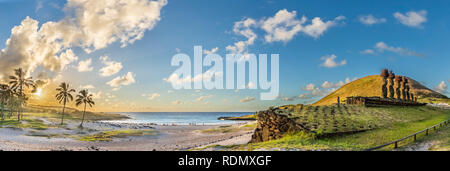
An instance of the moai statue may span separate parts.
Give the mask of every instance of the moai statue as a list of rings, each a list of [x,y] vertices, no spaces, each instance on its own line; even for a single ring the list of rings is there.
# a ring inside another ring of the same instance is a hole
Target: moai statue
[[[406,97],[408,101],[411,101],[410,96],[410,86],[408,83],[406,86]]]
[[[381,72],[380,76],[383,78],[382,93],[382,98],[387,98],[387,78],[389,77],[389,73],[387,69],[383,69]]]
[[[396,93],[398,101],[399,100],[401,100],[401,86],[402,78],[401,76],[397,76],[396,75],[395,80],[397,83]]]
[[[337,100],[337,106],[340,107],[340,97],[338,95]]]
[[[415,102],[415,98],[413,93],[410,93],[411,99],[411,101]]]
[[[393,70],[389,71],[389,98],[393,99],[395,94],[394,87],[394,82],[395,74],[391,71]]]
[[[402,85],[402,91],[401,89],[402,93],[402,100],[406,100],[406,86],[408,82],[408,79],[407,78],[403,76],[402,79],[403,80]]]

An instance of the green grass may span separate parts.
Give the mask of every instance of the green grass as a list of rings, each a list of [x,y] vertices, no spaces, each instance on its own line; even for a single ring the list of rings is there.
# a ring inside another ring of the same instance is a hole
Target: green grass
[[[430,150],[437,151],[450,151],[450,125],[447,125],[447,126],[441,129],[437,132],[435,134],[431,134],[431,136],[424,139],[426,141],[431,141],[432,143]]]
[[[80,137],[79,140],[82,141],[112,141],[114,137],[115,138],[125,138],[131,136],[151,136],[159,134],[156,132],[158,131],[150,130],[139,130],[131,129],[128,129],[124,130],[104,131],[102,132],[90,135]]]
[[[45,130],[53,127],[46,124],[41,120],[32,118],[24,117],[24,119],[20,122],[16,119],[18,118],[5,118],[5,120],[1,121],[0,119],[0,128],[30,128],[38,130]]]
[[[17,120],[17,114],[16,114],[10,118],[6,118],[2,124],[0,120],[0,127],[4,127],[6,126],[11,127],[22,128],[27,127],[39,129],[40,128],[44,129],[47,127],[41,119],[44,119],[57,125],[61,122],[61,113],[35,112],[27,112],[22,115],[24,115],[23,123],[19,123]],[[125,116],[112,114],[94,113],[94,114],[90,113],[91,114],[86,114],[85,121],[107,120],[122,119]],[[82,116],[81,114],[68,113],[64,115],[64,122],[70,121],[77,122],[81,122]],[[30,124],[22,124],[28,122]]]
[[[24,108],[25,113],[36,114],[45,114],[45,115],[49,114],[56,115],[60,118],[61,118],[62,106],[53,106],[35,105],[29,104],[28,106]],[[112,120],[125,119],[129,119],[129,117],[123,115],[117,114],[111,114],[107,113],[95,112],[86,111],[86,118],[84,119],[91,120]],[[83,112],[84,111],[80,111],[77,109],[66,106],[65,113],[65,118],[72,119],[80,120],[82,118]]]
[[[255,122],[250,122],[250,123],[243,125],[232,125],[220,126],[216,128],[202,130],[199,132],[204,133],[209,133],[207,134],[216,133],[227,133],[243,131],[250,131],[255,129],[257,125],[257,123]]]
[[[249,114],[251,115],[247,115],[238,117],[227,117],[226,120],[256,120],[256,115],[254,114]]]
[[[299,108],[286,108],[278,113],[290,113],[289,117],[298,123],[302,124],[305,127],[317,133],[318,136],[323,135],[342,133],[357,132],[375,129],[386,125],[392,122],[392,118],[389,113],[385,111],[387,109],[379,108],[366,108],[361,106],[345,105],[341,105],[340,107],[334,106],[316,106],[306,105]]]
[[[429,144],[428,149],[426,150],[435,151],[449,151],[450,149],[450,125],[447,125],[440,128],[435,131],[430,129],[430,132],[428,136],[426,136],[422,134],[420,138],[418,138],[416,142],[412,143],[411,142],[411,146],[422,145],[425,143]],[[406,145],[408,146],[401,147],[397,150],[403,151],[404,150],[408,150],[408,149],[410,145]]]
[[[419,131],[427,128],[450,118],[450,110],[429,107],[425,106],[419,107],[373,107],[369,108],[354,106],[348,106],[348,110],[342,110],[342,117],[336,114],[335,118],[339,124],[345,123],[352,126],[340,127],[337,132],[344,130],[349,131],[364,131],[359,133],[347,134],[341,134],[325,136],[327,132],[330,128],[329,124],[334,125],[334,121],[324,121],[329,119],[324,116],[329,116],[332,106],[309,107],[305,106],[301,111],[291,116],[293,118],[300,116],[307,120],[299,120],[298,122],[305,122],[311,129],[315,124],[319,124],[316,130],[317,134],[301,132],[295,133],[288,133],[280,139],[259,143],[254,143],[245,145],[225,146],[220,148],[228,150],[253,150],[260,149],[269,150],[274,149],[287,150],[291,149],[306,150],[362,150],[380,145],[402,138]],[[411,143],[412,139],[398,144],[401,146]],[[368,127],[363,125],[368,124],[373,125],[371,129],[360,129]],[[394,146],[389,146],[380,150],[391,150]],[[418,139],[423,138],[421,134]],[[332,129],[336,130],[332,125]]]
[[[48,139],[55,138],[76,138],[76,136],[75,135],[67,134],[51,134],[39,131],[37,131],[31,130],[33,131],[29,131],[26,135],[25,133],[26,136],[41,137],[50,138]]]
[[[445,103],[450,105],[450,98],[445,99],[443,98],[438,98],[430,97],[426,97],[428,98],[423,98],[418,100],[419,102],[428,103],[438,104],[441,103]]]

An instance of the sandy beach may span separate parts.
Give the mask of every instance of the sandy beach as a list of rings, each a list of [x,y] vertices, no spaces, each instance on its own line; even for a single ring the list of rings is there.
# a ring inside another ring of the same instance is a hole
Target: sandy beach
[[[253,132],[253,128],[245,126],[254,122],[239,123],[232,125],[218,125],[196,126],[186,125],[170,126],[143,124],[133,124],[96,122],[85,122],[83,129],[78,128],[78,122],[71,121],[67,121],[67,125],[63,127],[50,128],[43,130],[38,130],[31,128],[0,128],[0,150],[7,151],[51,151],[55,150],[84,151],[158,151],[189,150],[193,148],[198,148],[216,144],[223,145],[244,144],[249,141]],[[80,138],[101,133],[119,131],[131,131],[151,131],[156,133],[151,135],[131,136],[115,137],[108,141],[86,141],[80,140]],[[40,118],[45,124],[52,125],[58,125],[47,120]],[[224,128],[233,128],[233,131],[220,131]]]

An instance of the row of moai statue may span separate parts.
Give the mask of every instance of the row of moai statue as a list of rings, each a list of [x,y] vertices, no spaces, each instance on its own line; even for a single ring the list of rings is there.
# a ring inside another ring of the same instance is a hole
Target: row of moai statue
[[[383,79],[382,92],[382,98],[388,98],[388,89],[389,91],[389,98],[394,99],[396,94],[396,99],[400,100],[417,102],[417,97],[414,97],[414,93],[410,92],[411,84],[408,79],[404,76],[397,76],[391,71],[386,70],[388,69],[384,69],[381,71],[381,75]],[[397,86],[395,90],[394,91],[395,84],[396,82]],[[389,81],[389,88],[388,85],[388,79]]]

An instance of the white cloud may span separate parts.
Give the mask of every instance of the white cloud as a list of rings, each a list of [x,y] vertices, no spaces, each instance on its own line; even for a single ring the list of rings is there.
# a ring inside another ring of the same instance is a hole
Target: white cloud
[[[338,88],[343,86],[347,83],[351,81],[350,80],[348,77],[344,83],[344,81],[340,81],[336,83],[331,82],[327,81],[324,82],[321,86],[321,87],[326,89],[333,88]]]
[[[322,90],[318,87],[317,87],[313,84],[312,83],[302,88],[302,89],[306,91],[311,91],[310,95],[307,95],[308,97],[313,96],[324,96],[328,94],[329,94],[329,93]]]
[[[153,100],[161,96],[159,93],[154,93],[152,94],[144,94],[141,96],[146,97],[150,100]]]
[[[363,54],[375,54],[374,50],[370,49],[366,49],[366,50],[360,52]]]
[[[375,45],[375,49],[379,52],[381,53],[385,51],[393,52],[402,55],[414,56],[418,56],[420,57],[424,56],[424,55],[401,47],[398,47],[390,46],[383,42],[379,42]]]
[[[423,10],[420,11],[412,11],[408,12],[405,14],[403,14],[399,12],[397,12],[393,14],[396,19],[401,23],[407,26],[412,27],[420,28],[424,27],[421,25],[427,21],[427,11]]]
[[[252,82],[249,82],[246,88],[253,89],[258,88],[255,86],[257,85]]]
[[[77,68],[78,72],[88,72],[93,70],[93,67],[91,67],[92,61],[92,60],[90,57],[89,59],[82,61],[79,62]]]
[[[209,70],[201,74],[199,74],[192,78],[191,76],[187,76],[186,78],[180,78],[180,76],[179,75],[175,73],[171,74],[168,78],[164,78],[163,80],[169,83],[180,85],[187,82],[201,82],[204,80],[210,80],[213,78],[219,78],[223,77],[223,72],[213,72]]]
[[[123,67],[121,63],[119,62],[114,61],[110,61],[108,56],[104,56],[100,57],[100,59],[105,66],[106,64],[106,66],[100,69],[100,75],[104,77],[110,76],[115,74],[119,72]]]
[[[38,0],[40,1],[37,1],[36,8],[35,7],[35,12],[38,12],[41,8],[42,10],[43,5],[43,1],[42,0]]]
[[[309,94],[301,94],[296,97],[299,99],[305,99],[310,98]]]
[[[81,84],[80,89],[93,89],[96,87],[92,85],[82,85]]]
[[[206,56],[207,55],[216,53],[219,49],[220,48],[216,47],[210,50],[205,50],[207,49],[203,50],[203,52]]]
[[[366,25],[370,25],[384,23],[386,22],[386,19],[384,18],[377,18],[372,15],[366,15],[362,16],[359,16],[358,18],[360,22]]]
[[[309,83],[311,84],[309,84],[305,87],[302,89],[308,91],[312,91],[312,90],[316,89],[315,84]]]
[[[128,72],[127,74],[121,77],[119,76],[115,78],[109,82],[106,83],[112,87],[117,87],[129,85],[135,83],[135,77],[132,72]]]
[[[90,93],[92,94],[94,99],[101,99],[103,97],[103,93],[100,91],[96,93]]]
[[[257,20],[250,18],[246,18],[242,20],[234,23],[233,32],[238,35],[242,36],[246,38],[246,40],[236,42],[232,45],[227,46],[226,49],[229,52],[233,54],[247,54],[248,47],[254,44],[258,36],[254,29],[262,29],[266,33],[264,37],[266,42],[282,42],[286,43],[293,39],[300,31],[307,35],[315,38],[319,38],[321,36],[330,28],[339,24],[339,23],[346,18],[343,16],[339,16],[332,20],[327,21],[323,21],[320,17],[316,17],[312,19],[310,25],[305,23],[309,20],[304,16],[300,19],[297,18],[297,12],[295,11],[290,12],[285,9],[278,11],[273,17],[263,18],[257,21]]]
[[[325,21],[327,22],[322,21],[320,17],[316,17],[313,19],[311,24],[305,26],[304,31],[304,33],[312,37],[317,38],[323,35],[324,32],[330,28],[339,24],[339,21],[341,21],[345,19],[345,17],[343,16],[339,16],[334,19],[335,20]]]
[[[347,84],[351,82],[351,79],[347,77],[345,80],[345,84]],[[356,79],[357,78],[353,79],[356,80]]]
[[[341,62],[337,62],[334,60],[338,57],[337,56],[333,54],[331,55],[321,57],[321,61],[322,60],[325,62],[320,65],[321,66],[329,68],[332,68],[345,65],[347,64],[347,61],[345,60],[339,61]]]
[[[443,94],[447,93],[447,88],[448,88],[446,83],[444,82],[446,81],[442,81],[434,90],[440,93],[444,93]]]
[[[254,44],[254,42],[258,36],[257,35],[251,28],[257,26],[257,22],[253,19],[249,18],[246,19],[242,20],[235,23],[233,28],[233,32],[238,35],[240,35],[245,37],[248,39],[245,41],[239,41],[234,43],[234,45],[230,45],[226,47],[226,50],[234,54],[242,54],[245,50],[246,52],[247,47]]]
[[[301,94],[295,98],[300,99],[312,99],[318,97],[322,97],[327,95],[335,91],[339,88],[352,81],[351,79],[347,77],[345,80],[346,81],[339,81],[335,83],[334,83],[330,81],[324,81],[318,88],[315,84],[311,83],[302,88],[302,90],[307,91],[309,92]],[[281,99],[284,100],[289,100],[293,98],[288,98],[290,99]],[[352,79],[355,80],[356,80],[356,78]]]
[[[285,97],[284,95],[280,95],[279,98],[283,101],[293,101],[297,99],[297,97],[296,96],[292,97]]]
[[[255,98],[253,97],[247,97],[245,98],[240,100],[241,103],[250,102],[255,100]]]
[[[172,104],[177,105],[178,105],[183,103],[179,100],[174,100],[176,101],[172,101]]]
[[[214,96],[211,95],[207,95],[209,96],[200,96],[200,97],[195,100],[199,102],[200,102],[208,98],[212,98]]]
[[[297,12],[295,11],[290,12],[284,9],[277,12],[274,16],[262,21],[262,29],[266,31],[265,38],[266,42],[274,42],[278,41],[283,42],[287,42],[293,39],[294,36],[301,32],[302,32],[309,36],[316,38],[320,37],[327,30],[331,27],[336,26],[340,21],[346,18],[343,16],[338,16],[333,20],[327,21],[323,21],[320,17],[316,17],[312,19],[310,24],[305,24],[308,19],[304,16],[300,19],[297,18]]]
[[[268,42],[273,42],[278,41],[287,42],[289,41],[303,29],[302,23],[303,24],[307,21],[306,17],[302,17],[301,21],[297,19],[297,15],[296,11],[294,11],[290,12],[285,9],[279,11],[272,17],[270,17],[266,20],[262,21],[262,29],[266,31],[265,40]]]
[[[50,21],[39,25],[38,21],[26,17],[19,26],[15,26],[11,31],[11,36],[6,42],[6,48],[0,50],[0,58],[2,61],[0,64],[0,75],[7,75],[11,73],[13,69],[21,67],[29,72],[33,72],[38,66],[42,66],[52,71],[60,71],[68,64],[76,60],[71,48],[76,47],[80,47],[89,53],[96,50],[104,48],[113,43],[120,41],[123,47],[136,41],[142,38],[146,30],[151,30],[160,20],[160,10],[167,4],[167,0],[159,0],[155,1],[143,0],[134,0],[130,1],[116,0],[97,0],[93,1],[81,0],[68,0],[64,8],[67,15],[58,21]]]

